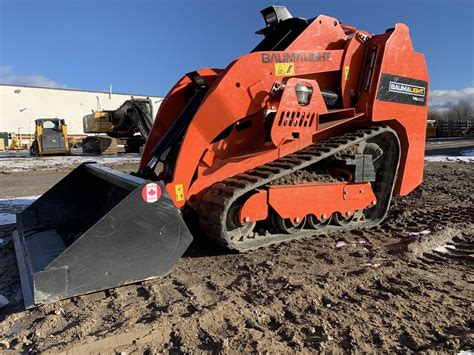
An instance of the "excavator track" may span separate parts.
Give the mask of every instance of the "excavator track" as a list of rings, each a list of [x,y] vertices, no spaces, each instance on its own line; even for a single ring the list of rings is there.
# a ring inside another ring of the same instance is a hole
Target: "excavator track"
[[[395,182],[396,173],[398,169],[400,153],[400,144],[396,133],[389,126],[372,126],[372,127],[356,130],[339,136],[335,136],[309,146],[301,150],[242,173],[226,179],[211,186],[204,196],[198,212],[200,229],[210,237],[226,248],[242,252],[256,249],[270,245],[336,231],[357,229],[369,227],[379,224],[384,218],[388,210]],[[372,185],[377,198],[377,204],[363,211],[358,221],[340,225],[322,225],[320,229],[302,229],[295,233],[274,233],[270,229],[254,231],[256,224],[243,225],[231,231],[228,229],[230,214],[235,213],[239,205],[239,200],[245,199],[253,193],[280,178],[320,162],[363,142],[374,142],[382,148],[384,155],[375,166],[376,172],[376,181]]]

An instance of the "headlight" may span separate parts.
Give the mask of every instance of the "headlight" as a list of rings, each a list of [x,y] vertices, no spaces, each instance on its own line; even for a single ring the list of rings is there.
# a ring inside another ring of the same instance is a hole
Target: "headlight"
[[[298,103],[302,106],[305,106],[309,104],[313,91],[312,87],[308,84],[304,83],[298,83],[295,87],[296,94]]]

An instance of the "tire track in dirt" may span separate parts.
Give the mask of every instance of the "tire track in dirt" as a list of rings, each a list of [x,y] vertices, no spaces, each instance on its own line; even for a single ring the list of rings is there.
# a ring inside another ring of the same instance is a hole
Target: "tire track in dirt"
[[[116,351],[223,351],[254,352],[375,351],[399,352],[414,351],[457,351],[474,347],[473,334],[472,302],[474,298],[472,261],[473,247],[473,201],[470,183],[471,166],[463,163],[431,163],[427,165],[425,183],[409,196],[396,198],[386,221],[372,230],[348,232],[288,243],[244,254],[228,253],[205,240],[197,240],[168,277],[74,298],[28,311],[21,311],[21,299],[15,299],[19,286],[12,244],[0,250],[0,267],[5,274],[0,276],[0,293],[7,293],[13,303],[0,311],[0,338],[7,342],[9,347],[25,351],[63,351],[73,348],[77,352],[97,351],[112,348]]]

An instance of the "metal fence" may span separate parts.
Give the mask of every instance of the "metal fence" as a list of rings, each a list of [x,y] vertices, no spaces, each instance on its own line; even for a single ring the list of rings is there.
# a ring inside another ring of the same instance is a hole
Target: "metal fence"
[[[454,137],[472,135],[474,134],[474,122],[469,120],[461,121],[447,120],[449,121],[437,121],[435,125],[436,125],[436,137]]]

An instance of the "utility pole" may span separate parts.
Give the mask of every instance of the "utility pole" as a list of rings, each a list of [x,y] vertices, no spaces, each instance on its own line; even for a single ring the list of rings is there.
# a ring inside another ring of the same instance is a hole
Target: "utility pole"
[[[24,127],[18,127],[18,132],[19,142],[20,150],[22,147],[22,142],[20,130]]]

